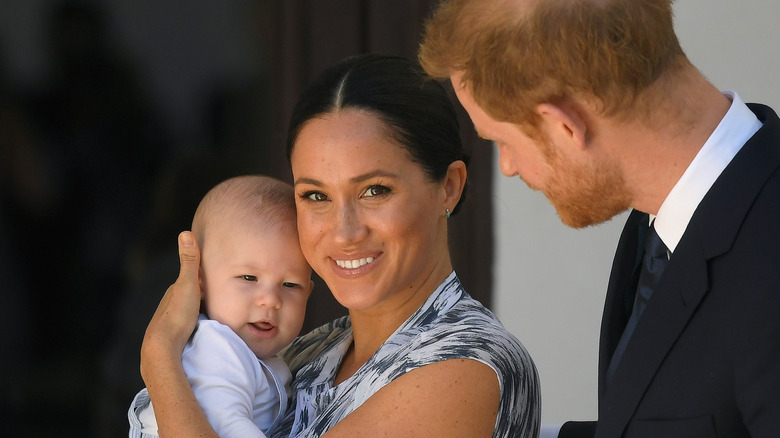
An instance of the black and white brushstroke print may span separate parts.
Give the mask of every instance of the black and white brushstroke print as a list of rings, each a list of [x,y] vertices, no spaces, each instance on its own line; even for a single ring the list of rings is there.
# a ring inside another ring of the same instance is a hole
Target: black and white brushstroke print
[[[531,358],[520,342],[504,328],[492,312],[468,295],[453,271],[428,299],[380,348],[353,376],[334,388],[333,383],[341,360],[353,340],[349,317],[340,318],[296,339],[283,355],[290,365],[294,379],[288,412],[278,427],[268,435],[273,438],[286,437],[319,437],[360,406],[370,397],[387,384],[410,370],[440,361],[458,358],[472,359],[487,364],[496,372],[500,383],[501,398],[493,437],[538,437],[541,405],[538,375]]]

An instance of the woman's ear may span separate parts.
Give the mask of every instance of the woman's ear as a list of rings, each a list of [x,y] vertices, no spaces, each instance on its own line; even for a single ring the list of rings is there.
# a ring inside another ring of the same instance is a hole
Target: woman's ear
[[[583,151],[587,147],[588,129],[584,115],[574,105],[543,103],[537,106],[537,112],[541,117],[544,130],[549,136],[554,145],[560,145],[567,144]]]
[[[452,211],[458,203],[463,192],[467,176],[466,164],[462,160],[457,160],[449,164],[445,177],[443,186],[445,196],[443,208]]]

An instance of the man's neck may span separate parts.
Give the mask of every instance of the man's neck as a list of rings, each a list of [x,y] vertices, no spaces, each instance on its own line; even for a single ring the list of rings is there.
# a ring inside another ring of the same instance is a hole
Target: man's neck
[[[626,179],[633,195],[631,206],[635,209],[655,215],[669,193],[678,181],[728,111],[731,102],[720,91],[696,73],[695,77],[689,78],[680,84],[678,91],[670,90],[677,96],[669,96],[669,103],[658,107],[665,114],[657,114],[656,122],[649,126],[640,120],[624,125],[616,130],[619,140],[629,152],[622,156]]]

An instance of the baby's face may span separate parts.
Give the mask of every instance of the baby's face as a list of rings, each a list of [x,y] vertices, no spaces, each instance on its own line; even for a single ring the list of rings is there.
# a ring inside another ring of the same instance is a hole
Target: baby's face
[[[291,342],[300,332],[304,319],[306,303],[313,285],[310,276],[310,267],[301,253],[295,223],[269,226],[262,224],[250,226],[233,223],[220,223],[211,227],[208,231],[202,254],[202,283],[206,312],[210,318],[228,326],[239,335],[259,358],[271,357]]]

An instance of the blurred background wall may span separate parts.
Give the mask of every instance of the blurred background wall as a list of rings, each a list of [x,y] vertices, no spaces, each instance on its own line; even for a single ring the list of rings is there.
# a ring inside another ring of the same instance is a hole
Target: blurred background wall
[[[270,35],[264,25],[270,1],[102,1],[6,0],[0,8],[0,276],[2,350],[0,362],[0,403],[6,436],[127,436],[126,406],[132,390],[143,387],[138,370],[138,353],[144,328],[157,302],[176,274],[175,234],[188,227],[199,198],[217,181],[229,175],[272,168],[257,152],[271,142],[267,84]]]
[[[347,56],[369,51],[415,58],[423,21],[435,0],[4,0],[0,8],[0,307],[0,415],[5,418],[3,436],[125,436],[127,429],[126,409],[135,392],[143,386],[138,370],[138,354],[145,326],[162,294],[177,276],[176,235],[188,227],[199,199],[218,181],[237,174],[260,173],[291,180],[283,149],[287,120],[299,93],[320,70]],[[477,139],[468,123],[463,123],[463,137],[476,162],[470,167],[471,195],[462,212],[450,220],[455,264],[461,278],[475,297],[490,305],[492,286],[492,148]],[[345,313],[319,280],[309,305],[304,331]]]

